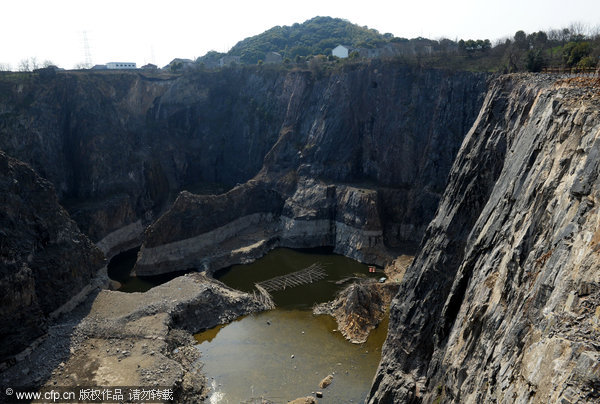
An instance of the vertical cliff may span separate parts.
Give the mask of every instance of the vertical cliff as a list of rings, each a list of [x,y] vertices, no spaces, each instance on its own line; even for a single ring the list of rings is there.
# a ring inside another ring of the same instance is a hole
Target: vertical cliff
[[[0,152],[0,221],[0,362],[24,348],[36,338],[44,334],[47,326],[46,322],[51,313],[58,309],[81,291],[104,264],[103,255],[78,228],[59,204],[52,185],[38,176],[30,167]]]
[[[435,217],[428,228],[418,255],[406,274],[400,290],[392,304],[389,334],[368,402],[471,402],[591,402],[600,398],[600,273],[598,269],[600,129],[600,98],[597,85],[580,80],[558,82],[543,76],[502,76],[492,84],[478,118],[464,141],[450,174],[449,182]]]
[[[278,135],[265,156],[262,168],[252,181],[217,198],[206,196],[192,199],[180,196],[171,208],[146,231],[136,270],[140,274],[153,274],[196,267],[213,268],[251,259],[276,245],[292,247],[334,246],[335,251],[363,261],[384,264],[389,257],[389,249],[416,244],[435,211],[452,162],[464,135],[474,120],[483,98],[487,76],[482,74],[448,72],[439,70],[422,70],[397,64],[374,61],[369,64],[348,65],[332,71],[291,71],[282,76],[279,100],[286,107],[277,115]],[[246,209],[233,209],[236,198],[269,189],[278,195],[268,203],[252,209],[252,214],[262,213],[261,217],[245,215]],[[219,245],[227,241],[231,254]]]
[[[30,164],[40,175],[54,183],[60,200],[85,233],[109,255],[139,243],[142,229],[161,213],[184,188],[192,191],[223,190],[244,182],[257,173],[267,152],[274,142],[280,125],[278,118],[286,104],[279,93],[283,78],[277,71],[258,74],[250,69],[226,69],[219,71],[199,72],[181,77],[158,73],[118,72],[61,72],[48,76],[34,74],[0,74],[0,149],[12,156]]]
[[[143,72],[59,72],[55,74],[0,74],[0,149],[25,162],[54,184],[61,202],[81,228],[108,256],[140,242],[144,227],[159,217],[183,189],[196,193],[223,192],[258,175],[287,198],[295,192],[296,178],[316,179],[326,184],[345,184],[371,190],[381,224],[378,236],[390,247],[417,243],[434,213],[452,162],[464,135],[476,116],[486,86],[486,75],[421,69],[385,62],[351,64],[333,69],[323,66],[311,70],[285,69],[271,66],[235,68],[191,72],[182,76]]]

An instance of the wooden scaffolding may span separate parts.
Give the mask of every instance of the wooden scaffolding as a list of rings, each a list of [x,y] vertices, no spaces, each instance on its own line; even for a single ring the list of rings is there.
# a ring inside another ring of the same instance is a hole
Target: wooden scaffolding
[[[312,283],[325,278],[327,275],[323,265],[319,263],[314,263],[308,267],[298,271],[266,280],[255,284],[258,290],[261,288],[268,292],[283,290],[293,287]]]

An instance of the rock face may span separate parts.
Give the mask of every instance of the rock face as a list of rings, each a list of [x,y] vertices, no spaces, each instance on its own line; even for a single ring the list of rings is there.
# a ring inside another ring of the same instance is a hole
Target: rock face
[[[64,209],[59,205],[53,186],[47,181],[39,177],[29,166],[10,157],[0,151],[0,225],[0,362],[17,353],[46,331],[48,317],[83,289],[104,265],[104,256],[80,231]]]
[[[264,165],[252,181],[217,197],[181,195],[167,212],[147,230],[136,268],[138,274],[153,274],[195,267],[209,270],[253,259],[274,246],[301,247],[334,246],[336,252],[364,261],[383,264],[389,260],[388,249],[418,242],[428,222],[434,213],[452,160],[480,105],[486,84],[486,75],[433,71],[420,71],[392,64],[373,63],[348,67],[326,75],[304,72],[289,72],[281,83],[280,100],[285,103],[272,146],[264,158]],[[259,198],[261,206],[236,209],[250,200],[248,195],[269,193],[269,199]]]
[[[60,200],[87,235],[101,246],[108,257],[141,243],[140,237],[146,225],[157,217],[181,190],[214,191],[246,181],[260,169],[265,155],[276,139],[279,126],[277,116],[283,116],[282,86],[285,76],[230,68],[221,72],[207,72],[179,78],[159,74],[71,72],[61,73],[48,77],[33,74],[20,77],[0,76],[0,148],[10,155],[28,163],[42,176],[54,184]]]
[[[583,80],[556,82],[542,76],[502,76],[493,83],[477,120],[465,139],[451,172],[449,182],[436,215],[428,228],[418,255],[406,273],[399,292],[392,304],[389,332],[382,358],[368,401],[372,403],[422,402],[501,403],[528,402],[596,402],[600,397],[600,273],[597,266],[598,259],[600,182],[598,177],[600,148],[600,99],[596,88]]]
[[[381,322],[386,313],[393,295],[397,292],[398,287],[397,283],[380,283],[372,280],[354,283],[341,291],[334,301],[317,305],[312,312],[317,315],[326,314],[333,316],[336,320],[338,329],[348,341],[359,344],[366,342],[370,332]]]
[[[284,200],[306,197],[308,181],[336,187],[340,202],[357,203],[358,194],[352,190],[354,197],[341,188],[346,185],[369,191],[377,206],[366,204],[379,215],[378,241],[390,247],[417,243],[435,211],[453,159],[480,106],[486,86],[486,75],[420,69],[375,61],[370,64],[349,65],[334,71],[293,71],[269,67],[239,68],[192,72],[178,78],[158,73],[116,72],[70,72],[47,75],[0,75],[0,150],[27,163],[55,185],[61,201],[85,234],[98,244],[108,257],[141,243],[143,229],[161,215],[181,190],[202,193],[227,190],[254,177],[262,170],[261,179]],[[327,220],[346,224],[360,219],[349,218],[354,207],[328,212]],[[362,238],[341,228],[325,237]],[[282,215],[295,221],[291,224],[297,240],[303,223],[289,216],[293,209]],[[353,246],[339,239],[340,249],[355,250]]]

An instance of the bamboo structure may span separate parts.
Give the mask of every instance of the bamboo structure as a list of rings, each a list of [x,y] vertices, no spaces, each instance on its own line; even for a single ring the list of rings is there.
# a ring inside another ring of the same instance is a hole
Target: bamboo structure
[[[256,284],[255,285],[259,291],[259,287],[263,288],[265,291],[270,292],[282,290],[289,288],[312,283],[325,278],[327,274],[322,264],[318,263],[315,263],[299,271],[276,277]]]
[[[266,309],[266,310],[270,310],[275,308],[275,304],[269,292],[263,287],[259,284],[255,284],[256,291],[253,292],[253,296],[255,300],[262,304]]]

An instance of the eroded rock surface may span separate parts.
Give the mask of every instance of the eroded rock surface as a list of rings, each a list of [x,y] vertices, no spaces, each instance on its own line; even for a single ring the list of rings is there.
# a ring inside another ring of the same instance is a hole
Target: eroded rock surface
[[[187,193],[181,194],[170,209],[146,231],[136,270],[138,274],[154,274],[196,267],[208,270],[250,260],[276,246],[298,247],[333,246],[335,251],[362,261],[383,264],[392,259],[388,250],[417,243],[436,208],[452,160],[464,135],[475,118],[486,87],[486,75],[428,70],[420,71],[391,63],[374,62],[345,68],[327,75],[315,76],[309,72],[290,72],[285,75],[278,100],[286,103],[278,119],[273,143],[264,157],[262,169],[251,180],[223,195],[194,197]],[[250,195],[261,195],[260,203],[250,202]]]
[[[583,80],[557,82],[550,77],[539,76],[501,76],[491,87],[478,118],[465,140],[451,172],[450,179],[436,216],[429,226],[419,253],[405,275],[400,291],[392,303],[390,327],[381,362],[369,399],[373,403],[421,402],[502,403],[527,402],[597,402],[600,398],[600,316],[600,272],[598,268],[598,210],[600,187],[598,175],[600,135],[600,100],[597,84]]]
[[[104,256],[79,229],[59,203],[52,184],[38,176],[30,167],[0,151],[0,343],[0,362],[16,354],[46,332],[48,319],[58,310],[78,294],[85,294],[92,279],[104,265]]]
[[[380,283],[374,280],[355,282],[340,292],[335,300],[315,306],[313,314],[326,314],[334,317],[338,325],[338,329],[346,339],[353,343],[364,343],[373,329],[381,322],[386,314],[392,298],[398,289],[398,283]]]

